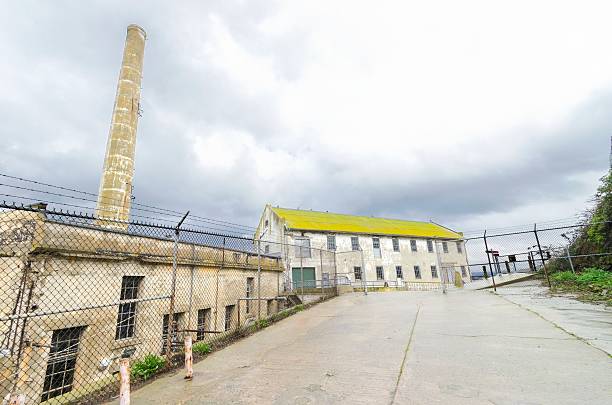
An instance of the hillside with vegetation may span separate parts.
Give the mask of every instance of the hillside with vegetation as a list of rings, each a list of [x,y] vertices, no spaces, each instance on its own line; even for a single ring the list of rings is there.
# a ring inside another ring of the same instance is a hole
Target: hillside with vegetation
[[[572,271],[568,261],[561,258],[551,259],[548,267],[552,274],[553,290],[577,294],[580,299],[603,302],[612,306],[612,170],[607,175],[603,177],[594,198],[593,208],[585,213],[584,226],[573,232],[570,241],[569,252],[573,258],[574,272]]]

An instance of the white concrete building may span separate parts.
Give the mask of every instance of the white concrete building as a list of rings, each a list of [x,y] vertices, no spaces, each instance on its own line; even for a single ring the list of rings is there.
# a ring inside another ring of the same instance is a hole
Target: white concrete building
[[[462,234],[435,223],[388,219],[271,207],[267,205],[262,214],[255,236],[261,239],[262,252],[281,256],[285,270],[285,285],[289,288],[300,287],[303,277],[305,287],[326,285],[332,281],[349,282],[355,287],[360,287],[366,282],[369,287],[436,287],[442,281],[452,284],[469,281],[468,263]]]

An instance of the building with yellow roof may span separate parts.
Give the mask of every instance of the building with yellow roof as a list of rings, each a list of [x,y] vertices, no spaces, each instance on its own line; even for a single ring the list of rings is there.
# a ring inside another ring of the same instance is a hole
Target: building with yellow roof
[[[462,233],[432,222],[413,221],[274,207],[266,204],[255,234],[255,239],[259,239],[263,252],[281,257],[285,267],[285,289],[321,287],[338,282],[343,282],[358,287],[399,287],[438,288],[441,282],[455,285],[458,279],[469,280],[465,247]]]

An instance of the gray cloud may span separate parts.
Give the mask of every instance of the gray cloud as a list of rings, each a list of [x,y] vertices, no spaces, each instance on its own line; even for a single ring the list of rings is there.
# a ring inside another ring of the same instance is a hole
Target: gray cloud
[[[93,192],[97,191],[126,26],[135,21],[146,28],[149,36],[146,50],[143,86],[144,115],[140,122],[137,149],[135,187],[137,201],[182,211],[189,209],[206,216],[254,225],[265,203],[360,214],[436,220],[459,226],[467,219],[489,213],[504,213],[528,204],[552,202],[576,193],[586,196],[593,192],[577,179],[581,174],[605,170],[612,125],[605,115],[612,109],[612,88],[592,96],[552,130],[528,125],[513,129],[500,129],[497,137],[511,138],[529,132],[532,140],[518,145],[520,158],[510,159],[483,133],[483,143],[491,146],[487,152],[470,160],[462,158],[466,151],[437,149],[426,150],[422,172],[406,173],[402,165],[387,161],[379,162],[388,172],[376,172],[375,162],[356,162],[349,152],[321,147],[316,126],[292,129],[283,121],[282,101],[271,88],[249,95],[219,67],[193,60],[210,39],[207,27],[211,14],[222,21],[236,41],[247,51],[270,61],[273,76],[290,83],[301,77],[305,63],[311,59],[307,29],[298,26],[289,36],[263,35],[257,28],[276,10],[274,3],[235,3],[222,1],[197,5],[171,7],[162,2],[149,4],[145,9],[138,3],[99,2],[84,6],[77,3],[13,3],[0,18],[7,35],[0,39],[0,48],[10,57],[1,72],[0,86],[11,90],[0,95],[1,171],[46,182],[71,186]],[[289,157],[277,163],[278,177],[264,181],[254,169],[259,161],[246,148],[229,169],[204,169],[194,146],[194,137],[205,139],[219,129],[249,134],[260,147]],[[449,162],[449,171],[438,172],[440,161]]]

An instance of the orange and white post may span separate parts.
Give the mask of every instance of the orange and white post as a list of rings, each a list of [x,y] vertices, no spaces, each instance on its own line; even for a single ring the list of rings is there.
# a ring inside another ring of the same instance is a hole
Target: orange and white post
[[[120,405],[130,405],[130,377],[129,362],[129,358],[121,358],[119,363],[120,381],[120,394],[119,401]]]
[[[186,335],[184,340],[185,346],[185,366],[186,372],[185,379],[192,379],[193,375],[193,366],[192,343],[192,335]]]

